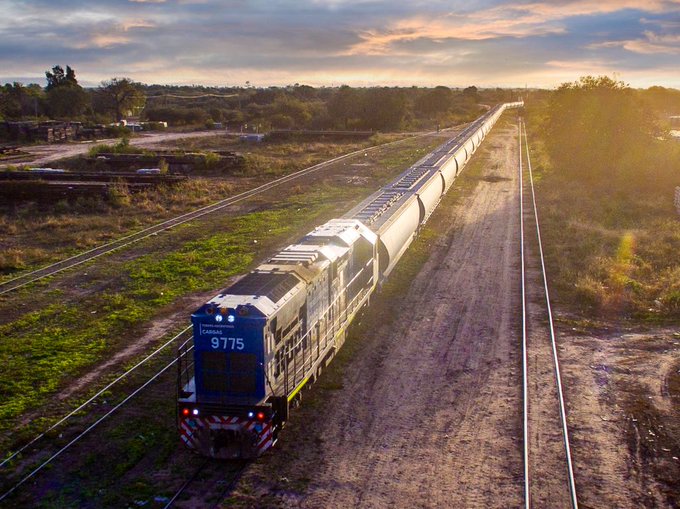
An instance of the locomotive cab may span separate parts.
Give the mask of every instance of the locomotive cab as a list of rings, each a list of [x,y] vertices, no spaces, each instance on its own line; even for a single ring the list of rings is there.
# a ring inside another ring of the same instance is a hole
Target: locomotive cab
[[[217,458],[253,458],[272,445],[280,428],[285,420],[287,407],[281,408],[280,402],[272,400],[267,382],[265,345],[270,335],[270,317],[276,307],[272,301],[281,295],[294,293],[300,282],[293,276],[274,279],[277,284],[269,288],[251,288],[265,280],[271,286],[272,276],[255,272],[248,275],[229,289],[230,294],[220,294],[192,314],[193,332],[193,351],[189,352],[190,346],[179,352],[180,366],[178,389],[178,414],[180,434],[186,444],[201,454]],[[233,295],[253,291],[252,295]]]

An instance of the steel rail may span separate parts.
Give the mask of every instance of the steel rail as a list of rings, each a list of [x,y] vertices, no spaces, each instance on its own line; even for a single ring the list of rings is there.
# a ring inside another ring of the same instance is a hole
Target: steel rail
[[[216,508],[221,507],[221,503],[227,493],[234,488],[240,476],[250,461],[248,460],[231,461],[229,465],[233,470],[224,470],[225,464],[214,460],[208,457],[181,486],[175,493],[166,503],[163,509],[168,509],[173,506],[180,496],[186,492],[188,487],[197,480],[199,474],[204,471],[206,466],[211,465],[218,467],[217,473],[221,475],[227,474],[227,481],[224,487],[216,492],[217,496],[210,496],[216,501],[208,506],[206,499],[201,502],[207,507]]]
[[[154,381],[176,363],[180,357],[178,356],[139,387],[83,431],[74,438],[68,443],[34,469],[10,489],[0,496],[0,502],[6,498],[39,472],[73,445],[88,434],[91,431]],[[184,353],[186,356],[193,348],[193,344]]]
[[[306,175],[321,170],[334,163],[360,154],[370,152],[415,138],[424,137],[434,133],[428,132],[418,136],[405,138],[387,143],[361,149],[338,156],[279,178],[238,194],[145,228],[139,231],[90,249],[67,258],[0,283],[0,296],[37,281],[83,264],[102,256],[131,245],[157,234],[235,204],[278,186]]]
[[[535,193],[533,175],[526,129],[526,125],[522,120],[522,125],[524,129],[524,137],[529,175],[534,216],[537,235],[537,240],[539,249],[545,300],[548,315],[551,344],[558,397],[560,416],[567,466],[567,470],[571,503],[572,509],[578,509],[578,505],[569,437],[564,398],[562,380],[556,342],[553,317],[547,280],[547,274],[544,257]]]
[[[524,478],[524,492],[525,508],[529,509],[531,505],[529,468],[528,412],[528,367],[527,344],[527,320],[526,297],[525,256],[525,249],[523,193],[522,137],[521,119],[518,122],[519,187],[520,217],[520,246],[521,268],[521,287],[522,309],[522,378],[523,422],[523,456]]]
[[[210,462],[210,459],[206,459],[194,472],[180,487],[175,493],[169,500],[164,507],[164,509],[169,509],[174,503],[182,494],[186,489],[198,476]]]
[[[83,409],[108,390],[126,377],[138,368],[147,362],[188,331],[193,326],[188,326],[172,338],[148,355],[143,359],[123,373],[91,397],[86,401],[53,424],[47,429],[36,436],[31,440],[9,456],[0,462],[0,467],[3,466],[36,442],[68,420],[74,415]]]

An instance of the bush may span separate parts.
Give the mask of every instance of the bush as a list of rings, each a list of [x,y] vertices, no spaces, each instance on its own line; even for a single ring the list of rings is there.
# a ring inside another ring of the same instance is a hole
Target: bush
[[[100,144],[94,146],[89,149],[88,154],[91,157],[95,157],[102,153],[127,154],[140,154],[145,153],[145,149],[138,148],[130,145],[129,141],[129,137],[122,137],[119,142],[114,145]]]
[[[680,147],[676,143],[656,139],[656,125],[641,108],[639,95],[622,84],[608,79],[587,77],[574,84],[565,84],[552,94],[544,104],[528,104],[530,134],[535,172],[539,178],[538,194],[547,259],[555,287],[555,295],[562,303],[588,313],[613,319],[632,318],[645,320],[674,319],[680,317],[678,294],[680,290],[680,225],[672,204],[673,186],[680,184]]]
[[[117,182],[107,188],[107,197],[109,202],[113,207],[120,208],[128,206],[131,204],[131,196],[127,184],[123,182]]]

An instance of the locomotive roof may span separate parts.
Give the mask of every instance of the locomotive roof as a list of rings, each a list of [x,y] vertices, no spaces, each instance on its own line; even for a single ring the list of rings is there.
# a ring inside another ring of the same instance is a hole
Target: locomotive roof
[[[302,239],[302,243],[289,245],[267,261],[220,293],[207,303],[224,308],[235,308],[240,305],[250,305],[256,307],[264,316],[271,316],[295,295],[298,287],[314,280],[325,266],[343,256],[361,236],[374,244],[377,240],[377,235],[356,219],[335,219],[316,228]]]
[[[292,273],[273,273],[251,272],[231,286],[224,292],[233,295],[244,295],[265,296],[275,303],[280,300],[300,282]]]

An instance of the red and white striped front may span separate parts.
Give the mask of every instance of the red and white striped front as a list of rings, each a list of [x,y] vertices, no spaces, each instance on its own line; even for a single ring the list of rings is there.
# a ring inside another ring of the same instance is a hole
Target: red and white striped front
[[[235,417],[211,415],[203,416],[179,417],[179,429],[181,438],[188,447],[208,456],[219,458],[245,458],[259,456],[274,444],[273,427],[271,420],[263,421],[241,417]]]

